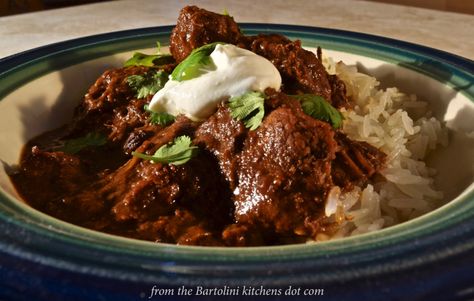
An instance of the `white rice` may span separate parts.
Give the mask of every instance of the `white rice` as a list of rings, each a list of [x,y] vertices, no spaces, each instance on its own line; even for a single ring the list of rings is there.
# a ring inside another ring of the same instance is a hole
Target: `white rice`
[[[426,166],[424,160],[428,154],[440,145],[446,146],[448,141],[447,131],[443,124],[432,116],[427,103],[417,99],[416,95],[406,95],[396,88],[378,89],[379,82],[375,78],[358,72],[356,68],[340,62],[336,64],[330,59],[325,59],[324,63],[329,73],[336,74],[345,82],[348,95],[356,104],[353,110],[342,110],[344,116],[343,131],[352,139],[369,143],[387,154],[387,165],[380,173],[386,178],[370,184],[364,188],[356,188],[352,191],[344,193],[334,190],[329,198],[326,210],[341,226],[338,232],[331,237],[325,235],[317,236],[318,241],[355,235],[374,231],[400,223],[421,215],[438,207],[443,194],[434,187],[433,180],[436,171]]]

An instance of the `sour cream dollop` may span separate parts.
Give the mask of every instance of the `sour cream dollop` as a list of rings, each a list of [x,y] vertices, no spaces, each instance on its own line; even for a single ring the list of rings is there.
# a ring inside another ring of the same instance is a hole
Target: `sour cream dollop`
[[[161,90],[156,93],[150,102],[149,109],[156,112],[166,112],[173,115],[183,114],[193,120],[203,120],[213,114],[219,102],[227,98],[240,95],[250,91],[258,91],[262,92],[267,88],[272,88],[279,91],[281,84],[281,77],[278,71],[270,61],[248,50],[243,49],[230,44],[218,44],[210,56],[216,68],[193,79],[182,81],[180,82],[170,79]]]

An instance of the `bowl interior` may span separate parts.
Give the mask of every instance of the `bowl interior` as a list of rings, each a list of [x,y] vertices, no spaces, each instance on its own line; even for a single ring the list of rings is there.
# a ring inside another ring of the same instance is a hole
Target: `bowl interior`
[[[60,51],[9,71],[7,75],[0,79],[15,89],[0,91],[0,159],[3,165],[0,171],[1,204],[0,211],[15,208],[15,215],[24,221],[35,219],[44,221],[64,234],[74,237],[86,237],[100,242],[105,237],[110,241],[131,244],[137,247],[155,247],[156,244],[115,237],[84,229],[47,217],[23,204],[11,183],[8,174],[17,164],[22,147],[31,138],[45,131],[58,127],[71,119],[73,110],[89,87],[102,72],[108,68],[121,66],[126,59],[137,49],[146,53],[153,53],[157,49],[138,47],[145,45],[154,45],[154,41],[160,40],[162,45],[167,43],[166,35],[146,38],[137,44],[123,41],[113,42],[105,52],[103,48],[105,42],[86,46],[80,49],[66,49],[68,59],[64,59],[65,53]],[[340,60],[349,65],[356,65],[360,70],[377,78],[383,87],[398,87],[402,92],[415,95],[429,103],[435,117],[445,121],[450,133],[449,147],[438,149],[429,159],[429,165],[437,169],[436,186],[444,192],[446,202],[463,203],[469,201],[474,189],[474,150],[474,107],[472,85],[466,79],[452,72],[442,64],[438,64],[428,59],[423,61],[411,57],[402,52],[384,53],[361,44],[353,44],[289,32],[290,38],[300,38],[310,50],[321,44],[325,56],[331,57],[336,61]],[[341,242],[328,242],[315,246],[324,252],[343,246]],[[351,241],[363,242],[365,236],[368,241],[374,239],[382,239],[384,235],[368,234]],[[439,217],[429,214],[421,218],[428,224]],[[138,41],[141,37],[135,37],[132,41]],[[436,211],[447,210],[445,206]],[[29,74],[36,74],[33,78],[29,78]],[[112,48],[118,44],[124,46]],[[389,231],[389,235],[398,235]],[[167,51],[165,46],[161,51]]]

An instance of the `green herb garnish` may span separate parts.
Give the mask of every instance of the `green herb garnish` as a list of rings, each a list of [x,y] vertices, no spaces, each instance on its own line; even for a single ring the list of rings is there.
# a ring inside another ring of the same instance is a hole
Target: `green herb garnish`
[[[162,112],[158,113],[151,110],[150,111],[149,107],[147,103],[145,106],[144,104],[144,110],[150,113],[150,117],[149,119],[152,124],[165,126],[166,125],[171,123],[175,120],[175,116],[172,115],[165,112]]]
[[[301,103],[302,108],[305,113],[316,119],[322,120],[327,122],[331,124],[335,128],[339,128],[342,124],[344,118],[342,114],[328,102],[322,97],[317,95],[311,94],[303,94],[299,95],[291,95],[291,97],[298,99]]]
[[[154,155],[148,155],[141,153],[136,152],[132,152],[133,156],[146,160],[150,160],[154,162],[164,163],[176,165],[181,165],[187,162],[196,155],[198,147],[196,146],[191,146],[191,138],[187,136],[183,135],[176,138],[174,140],[171,144],[163,145],[156,151]]]
[[[165,64],[172,63],[173,61],[172,55],[168,54],[160,54],[161,44],[157,41],[157,46],[158,50],[156,54],[152,54],[150,55],[138,52],[135,52],[131,58],[124,63],[124,67],[133,66],[146,66],[150,67],[155,66],[160,66]]]
[[[57,149],[59,151],[66,152],[64,153],[74,154],[79,152],[83,149],[92,146],[101,146],[107,143],[107,138],[103,135],[99,133],[93,132],[95,133],[88,133],[86,136],[74,139],[66,140],[62,146]]]
[[[210,57],[216,46],[216,45],[224,43],[218,42],[208,44],[193,50],[186,59],[176,66],[171,75],[172,79],[176,81],[183,81],[195,78],[199,76],[204,73],[214,70],[216,67]]]
[[[228,105],[231,110],[231,116],[238,120],[242,120],[247,128],[250,128],[250,130],[255,130],[261,123],[264,116],[264,106],[265,94],[258,92],[249,92],[242,95],[230,98]]]
[[[135,52],[131,58],[127,60],[124,64],[124,67],[133,66],[146,66],[151,67],[156,66],[160,66],[171,63],[173,62],[172,57],[170,54],[162,54],[148,55],[143,53],[137,52]]]
[[[225,7],[222,14],[222,15],[231,17],[227,9]]]
[[[150,71],[142,75],[132,75],[126,78],[129,86],[136,91],[136,96],[138,99],[147,97],[149,95],[153,95],[158,91],[163,88],[168,79],[168,74],[161,70],[157,71]]]

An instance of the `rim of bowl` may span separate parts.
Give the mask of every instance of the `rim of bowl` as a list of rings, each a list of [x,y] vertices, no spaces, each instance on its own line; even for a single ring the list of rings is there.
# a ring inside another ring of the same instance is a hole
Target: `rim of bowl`
[[[351,268],[338,274],[338,279],[352,276],[357,269],[358,275],[400,270],[429,263],[474,249],[474,186],[472,183],[462,194],[442,207],[415,219],[371,233],[325,242],[297,245],[254,247],[202,247],[159,244],[111,235],[79,227],[56,219],[40,212],[0,190],[0,232],[6,235],[0,241],[0,250],[19,257],[36,261],[48,265],[90,273],[104,273],[112,277],[120,277],[112,271],[121,270],[121,277],[135,278],[137,272],[149,272],[151,277],[158,277],[157,271],[181,275],[203,275],[221,277],[234,277],[243,272],[253,271],[255,276],[265,278],[278,276],[283,279],[289,271],[301,278],[328,277],[329,273],[323,269],[331,267]],[[305,46],[319,46],[323,48],[367,56],[406,67],[434,78],[461,92],[474,102],[473,74],[474,61],[428,47],[388,38],[348,31],[305,26],[253,23],[240,23],[246,34],[269,33],[280,33],[293,38],[301,39]],[[57,70],[92,59],[132,50],[151,47],[157,40],[166,45],[173,26],[160,26],[100,34],[44,46],[0,59],[0,100],[24,82]],[[433,250],[429,257],[423,250]],[[315,268],[323,268],[320,273],[314,273]],[[169,280],[165,274],[159,281]],[[371,269],[363,268],[370,262]],[[404,259],[402,263],[398,260],[401,255]]]

